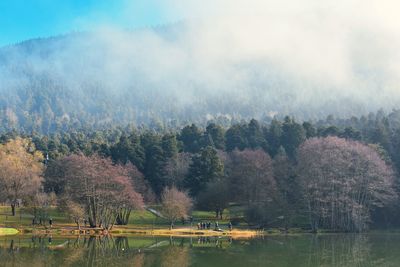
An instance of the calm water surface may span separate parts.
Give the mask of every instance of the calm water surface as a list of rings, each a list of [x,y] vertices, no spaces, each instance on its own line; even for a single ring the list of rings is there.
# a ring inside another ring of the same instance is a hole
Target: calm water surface
[[[267,237],[262,239],[242,240],[231,240],[227,238],[166,238],[144,237],[62,238],[19,236],[0,238],[0,266],[138,266],[162,266],[169,267],[192,266],[217,266],[242,267],[265,266],[284,267],[305,266],[309,267],[320,266],[352,267],[357,266],[400,266],[400,234],[383,234],[347,235],[314,235]]]

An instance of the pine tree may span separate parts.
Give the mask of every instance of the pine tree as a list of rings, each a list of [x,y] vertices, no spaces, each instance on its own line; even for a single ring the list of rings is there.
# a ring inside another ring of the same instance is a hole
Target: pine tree
[[[261,127],[257,120],[253,119],[249,122],[247,129],[247,140],[248,146],[252,149],[263,148],[265,151],[267,148],[267,143],[263,135],[263,132]]]
[[[246,135],[247,129],[246,125],[243,125],[237,124],[232,126],[227,130],[226,135],[226,147],[227,151],[232,151],[236,149],[242,150],[246,148],[248,145]]]
[[[197,153],[200,150],[201,146],[202,133],[200,129],[194,124],[190,125],[192,126],[187,126],[182,129],[180,134],[179,136],[179,140],[183,142],[185,152]]]
[[[266,133],[266,137],[268,144],[268,152],[272,158],[273,157],[277,154],[277,153],[281,145],[282,131],[282,126],[281,122],[275,119],[271,122],[269,129]]]
[[[219,158],[215,149],[209,146],[205,147],[197,154],[193,157],[192,162],[190,166],[188,175],[184,181],[184,185],[190,192],[191,196],[196,196],[200,192],[205,190],[207,183],[212,181],[218,178],[223,176],[224,172],[224,168],[223,164]]]
[[[294,158],[296,150],[301,143],[305,141],[306,137],[305,132],[301,124],[296,123],[295,120],[289,117],[285,117],[285,119],[282,128],[282,137],[281,142],[287,153],[290,158]]]
[[[206,140],[205,144],[215,147],[216,149],[223,150],[225,149],[225,135],[224,130],[221,126],[217,125],[214,123],[210,123],[206,128],[205,138]]]

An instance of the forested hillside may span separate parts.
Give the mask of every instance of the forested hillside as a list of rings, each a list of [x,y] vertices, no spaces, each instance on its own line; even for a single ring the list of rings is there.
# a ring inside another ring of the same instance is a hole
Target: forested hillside
[[[6,47],[0,48],[0,132],[16,129],[26,132],[34,131],[46,134],[64,130],[88,127],[98,129],[132,124],[138,127],[143,124],[155,128],[176,128],[192,122],[205,126],[208,121],[213,120],[227,126],[244,119],[256,118],[262,121],[269,121],[275,114],[282,119],[285,115],[295,116],[298,120],[321,119],[332,113],[339,117],[359,116],[383,107],[389,110],[396,106],[397,95],[392,87],[386,89],[385,81],[378,74],[369,75],[372,69],[359,69],[359,62],[353,62],[352,80],[364,82],[332,84],[329,80],[319,81],[320,77],[301,76],[301,67],[296,71],[286,69],[269,54],[248,55],[239,48],[227,43],[224,49],[222,40],[218,40],[218,46],[213,44],[204,30],[201,23],[184,22],[161,27],[140,29],[131,31],[101,30],[97,32],[76,33],[58,37],[31,40]]]

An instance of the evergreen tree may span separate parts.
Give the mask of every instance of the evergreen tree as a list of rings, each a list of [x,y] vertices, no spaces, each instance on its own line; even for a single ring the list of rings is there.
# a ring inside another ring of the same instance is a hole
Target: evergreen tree
[[[191,195],[195,196],[206,188],[207,183],[215,180],[223,176],[224,172],[224,168],[223,164],[219,158],[215,149],[209,146],[207,146],[201,150],[198,154],[194,155],[192,162],[190,165],[188,175],[184,181],[184,186],[189,190]]]
[[[277,153],[281,145],[282,131],[282,126],[281,122],[275,119],[273,119],[270,125],[269,129],[266,134],[266,139],[268,143],[268,152],[272,158],[273,157],[277,154]]]
[[[390,142],[389,137],[390,139],[390,134],[389,123],[387,119],[383,118],[380,120],[375,121],[375,125],[370,134],[370,142],[377,144],[380,144],[384,149],[389,150]]]
[[[146,178],[149,182],[154,192],[158,196],[160,196],[166,184],[165,176],[164,172],[165,168],[165,157],[162,149],[160,145],[155,144],[147,149],[146,154],[146,161],[144,173]]]
[[[350,126],[348,127],[346,127],[342,133],[341,132],[340,137],[347,139],[360,140],[361,140],[361,133],[357,130]]]
[[[262,148],[267,151],[267,143],[264,137],[262,129],[260,125],[257,120],[253,119],[249,122],[247,129],[247,138],[248,146],[253,149]]]
[[[206,142],[204,142],[208,145],[215,147],[216,149],[223,150],[225,149],[225,135],[224,130],[221,126],[217,125],[214,123],[210,123],[206,128],[205,136]]]
[[[248,145],[246,136],[247,128],[245,125],[237,124],[232,126],[227,130],[226,135],[226,147],[227,151],[232,151],[236,149],[242,150],[246,148]]]
[[[281,142],[287,153],[289,157],[290,158],[294,158],[296,150],[300,144],[304,142],[306,138],[305,132],[301,124],[296,123],[294,119],[286,116],[282,127],[282,137]]]
[[[303,127],[305,131],[307,140],[309,138],[315,137],[317,134],[317,132],[315,128],[312,123],[308,122],[304,122],[302,126],[303,126]]]
[[[279,192],[280,192],[279,197],[278,206],[279,204],[280,211],[283,215],[283,221],[285,228],[290,227],[296,215],[299,215],[300,211],[303,206],[302,197],[302,193],[297,182],[296,177],[295,167],[288,157],[282,145],[274,159],[273,166],[274,176]]]
[[[399,173],[400,167],[400,152],[399,154],[400,148],[400,128],[399,128],[395,130],[392,137],[391,146],[391,155],[392,159],[395,164],[398,171]]]
[[[115,162],[119,162],[123,164],[130,162],[135,165],[138,169],[142,171],[144,167],[145,156],[143,147],[141,146],[139,136],[133,132],[129,137],[125,134],[122,135],[118,143],[111,147],[110,152],[112,157]]]
[[[176,156],[178,152],[178,146],[176,136],[173,134],[165,134],[162,138],[162,139],[161,143],[165,158],[172,158]]]
[[[192,126],[187,126],[182,129],[180,134],[179,136],[179,140],[183,142],[185,152],[197,153],[200,150],[201,146],[202,133],[200,129],[194,124],[190,125]]]
[[[324,128],[324,129],[320,134],[320,136],[324,137],[331,136],[339,136],[340,131],[338,127],[334,126],[330,126],[326,128]]]

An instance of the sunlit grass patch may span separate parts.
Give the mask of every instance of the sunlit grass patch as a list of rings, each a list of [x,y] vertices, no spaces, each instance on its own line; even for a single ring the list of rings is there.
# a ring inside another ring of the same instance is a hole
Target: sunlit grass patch
[[[0,236],[11,235],[15,235],[19,233],[20,232],[16,229],[12,228],[0,228]]]
[[[262,234],[263,233],[259,231],[249,230],[243,230],[235,229],[231,231],[223,231],[203,230],[199,230],[191,228],[179,228],[177,229],[156,229],[151,233],[152,235],[161,236],[203,236],[207,237],[207,236],[211,237],[216,236],[230,236],[236,238],[249,238],[258,236]]]

